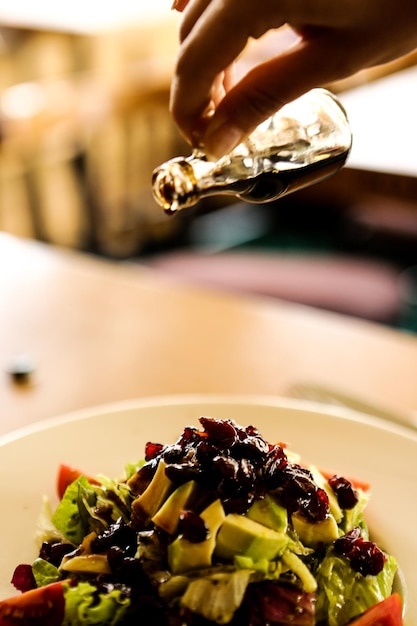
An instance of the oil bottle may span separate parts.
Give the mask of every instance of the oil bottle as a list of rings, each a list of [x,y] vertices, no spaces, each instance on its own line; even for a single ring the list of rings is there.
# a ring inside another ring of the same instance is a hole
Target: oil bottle
[[[339,170],[346,162],[352,143],[352,134],[345,110],[335,95],[324,89],[314,89],[285,106],[255,129],[248,137],[231,152],[215,162],[208,160],[203,151],[195,150],[190,156],[173,158],[155,169],[152,178],[152,187],[155,200],[169,214],[196,204],[202,198],[218,194],[234,195],[245,201],[253,203],[266,203],[306,186],[319,182]]]

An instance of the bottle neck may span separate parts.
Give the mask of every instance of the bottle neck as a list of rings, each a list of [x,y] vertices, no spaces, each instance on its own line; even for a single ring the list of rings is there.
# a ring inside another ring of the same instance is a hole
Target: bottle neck
[[[173,214],[179,210],[195,204],[199,198],[197,192],[197,183],[192,165],[189,163],[189,159],[179,157],[166,162],[153,172],[152,182],[153,192],[156,200],[163,208],[166,213]]]
[[[204,154],[196,151],[187,158],[181,157],[172,159],[161,166],[154,171],[152,183],[154,195],[157,201],[168,214],[173,214],[180,210],[194,205],[202,198],[219,193],[238,195],[243,194],[251,188],[252,182],[246,178],[240,179],[232,171],[228,174],[227,157],[217,162],[208,161]]]

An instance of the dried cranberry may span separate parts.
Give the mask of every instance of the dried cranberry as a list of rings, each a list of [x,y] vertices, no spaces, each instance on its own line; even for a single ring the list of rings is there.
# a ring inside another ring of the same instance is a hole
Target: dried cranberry
[[[272,489],[281,484],[282,478],[282,471],[286,466],[288,462],[287,457],[282,447],[278,445],[276,445],[268,452],[263,472],[264,477],[267,487]]]
[[[196,444],[201,438],[201,432],[194,427],[187,426],[184,430],[180,438],[177,443],[182,447],[185,448],[190,445]]]
[[[327,494],[315,484],[311,474],[308,470],[297,465],[289,463],[283,446],[268,443],[254,426],[241,427],[230,419],[225,420],[204,416],[199,419],[202,429],[187,426],[175,445],[163,446],[159,444],[149,444],[148,455],[154,457],[128,482],[134,494],[142,493],[152,477],[160,458],[164,459],[166,476],[177,485],[193,480],[199,483],[207,493],[214,493],[221,498],[223,505],[227,511],[245,513],[255,497],[262,497],[268,490],[273,491],[278,499],[291,512],[298,511],[311,521],[320,521],[327,516],[329,509]]]
[[[68,554],[74,550],[74,546],[72,544],[59,542],[43,542],[40,549],[39,557],[48,562],[58,567],[59,567],[64,556]]]
[[[343,509],[352,509],[357,504],[358,500],[358,495],[351,482],[345,478],[337,475],[332,476],[334,477],[329,478],[328,482],[337,497],[339,505]]]
[[[212,461],[212,468],[214,472],[218,475],[221,480],[223,478],[235,480],[237,476],[239,468],[238,462],[234,459],[230,457],[223,455],[219,455],[214,457]]]
[[[232,453],[235,458],[247,458],[258,464],[263,465],[269,452],[269,446],[261,437],[255,436],[251,436],[240,440],[233,446]]]
[[[243,515],[247,512],[250,506],[253,502],[255,498],[255,494],[247,494],[243,496],[238,495],[233,497],[222,497],[222,502],[224,510],[226,514],[233,513]]]
[[[221,442],[223,448],[231,447],[237,441],[237,433],[234,425],[231,420],[223,420],[207,417],[200,417],[200,422],[211,441],[216,442]]]
[[[364,576],[369,575],[376,575],[383,569],[386,559],[386,555],[374,542],[368,541],[362,538],[360,528],[356,527],[350,532],[336,540],[334,544],[334,548],[337,553],[347,558],[350,562],[352,568]]]
[[[329,501],[327,493],[321,488],[317,488],[305,498],[303,497],[299,498],[300,510],[299,508],[301,514],[308,519],[314,522],[324,520],[327,516],[329,512]]]
[[[208,528],[201,516],[192,511],[185,511],[181,513],[179,520],[179,532],[184,538],[192,543],[200,543],[204,541],[208,538],[209,532]]]
[[[207,439],[202,439],[196,446],[195,453],[197,462],[201,464],[202,466],[206,466],[212,462],[214,458],[222,454],[220,447],[213,444]]]
[[[202,471],[198,464],[191,462],[186,462],[182,463],[171,463],[166,466],[165,471],[166,476],[174,483],[178,485],[182,484],[191,480],[199,480],[202,475]]]
[[[18,591],[25,592],[36,588],[36,583],[33,574],[31,565],[27,564],[19,564],[15,569],[12,578],[11,582]]]
[[[183,456],[183,451],[182,447],[178,444],[173,444],[175,445],[168,446],[163,450],[162,455],[163,459],[166,464],[179,462]]]
[[[234,422],[233,422],[237,437],[238,440],[243,440],[250,436],[250,432],[247,430],[251,428],[252,427],[244,427]]]
[[[329,512],[329,501],[326,492],[315,484],[312,474],[309,470],[296,464],[286,463],[282,468],[269,477],[269,481],[272,485],[275,493],[277,497],[288,510],[292,513],[299,511],[306,519],[315,522],[325,519]]]
[[[239,462],[237,477],[238,482],[241,490],[249,492],[254,490],[255,488],[257,477],[255,469],[253,465],[250,460],[243,458]]]
[[[161,454],[165,447],[164,445],[157,443],[147,442],[145,446],[145,461],[149,461],[155,458]]]
[[[119,518],[116,522],[112,523],[103,533],[99,535],[92,541],[91,546],[93,552],[98,553],[105,552],[114,547],[123,548],[125,555],[132,556],[136,553],[137,547],[137,538],[135,530],[130,526],[124,522],[122,518]]]
[[[107,560],[112,571],[118,582],[118,587],[126,585],[139,588],[143,591],[151,586],[150,582],[144,571],[140,560],[130,556],[126,556],[125,552],[118,547],[111,547],[107,553]],[[130,590],[123,588],[123,591],[128,594]]]
[[[225,473],[224,477],[219,483],[217,489],[223,499],[238,499],[246,502],[245,513],[253,499],[255,493],[256,479],[256,475],[253,465],[246,459],[240,459],[238,462],[234,460],[234,465],[235,473],[229,476]]]
[[[245,429],[240,429],[243,430],[246,436],[251,437],[260,437],[260,431],[255,427],[251,425],[249,425],[244,428]]]
[[[123,563],[125,557],[124,550],[117,546],[113,546],[108,550],[107,555],[107,560],[110,566],[113,571],[117,570]]]

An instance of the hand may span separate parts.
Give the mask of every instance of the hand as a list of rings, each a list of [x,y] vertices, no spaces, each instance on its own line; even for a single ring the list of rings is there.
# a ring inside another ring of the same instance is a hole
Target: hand
[[[183,135],[195,146],[202,145],[209,157],[218,158],[232,149],[260,123],[284,105],[312,88],[350,76],[360,70],[388,62],[400,57],[417,47],[417,0],[176,0],[173,7],[184,11],[180,32],[180,47],[171,90],[171,112]],[[251,38],[257,39],[271,29],[277,29],[285,25],[290,26],[298,36],[293,45],[257,65],[237,82],[233,75],[233,66]]]

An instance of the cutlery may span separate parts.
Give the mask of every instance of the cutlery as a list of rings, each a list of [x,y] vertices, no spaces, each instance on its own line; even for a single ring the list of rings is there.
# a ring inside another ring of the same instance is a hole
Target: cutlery
[[[327,405],[344,407],[403,426],[417,430],[417,413],[404,414],[400,412],[385,409],[358,397],[327,387],[312,383],[295,383],[288,388],[287,393],[288,396],[317,402]]]

